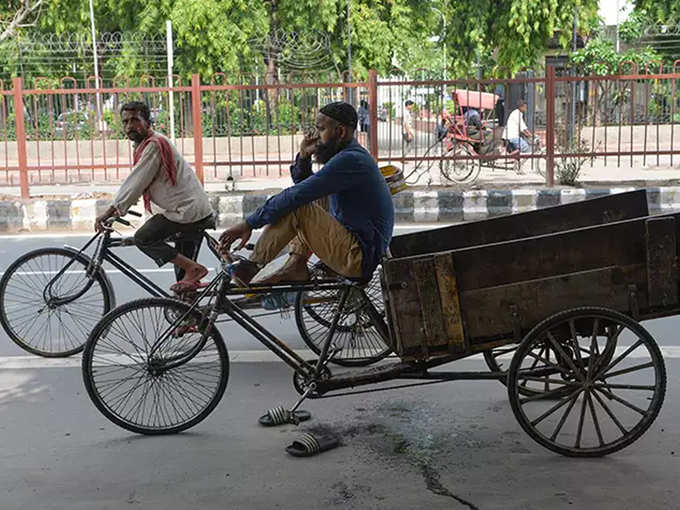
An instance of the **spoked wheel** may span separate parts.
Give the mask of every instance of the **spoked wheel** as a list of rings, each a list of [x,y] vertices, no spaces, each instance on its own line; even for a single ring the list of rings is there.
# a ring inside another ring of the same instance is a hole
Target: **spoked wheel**
[[[593,457],[605,455],[619,450],[632,443],[648,429],[660,411],[666,389],[666,374],[661,353],[653,338],[639,323],[620,313],[603,308],[585,307],[565,311],[548,318],[533,329],[520,344],[510,366],[508,378],[508,392],[513,411],[521,426],[533,439],[547,448],[567,456]],[[540,352],[552,351],[558,355],[559,361],[549,360]],[[535,389],[539,391],[533,396],[524,396],[522,388]],[[542,391],[547,383],[555,389]]]
[[[331,360],[335,364],[347,366],[365,366],[385,358],[391,351],[373,325],[368,313],[360,291],[353,288],[345,306],[345,310],[341,316],[333,340],[334,345],[341,349]],[[341,290],[310,290],[299,292],[296,298],[295,309],[296,322],[302,338],[313,352],[320,354],[339,303]],[[380,283],[377,271],[372,280],[363,290],[380,314],[384,316],[384,308]]]
[[[46,357],[66,357],[82,351],[89,334],[99,320],[115,306],[113,291],[104,273],[100,270],[89,276],[86,272],[91,259],[72,250],[62,248],[46,248],[32,251],[17,259],[7,270],[0,281],[0,321],[10,338],[23,349],[34,354]]]
[[[471,184],[476,181],[481,171],[481,162],[477,159],[463,159],[459,160],[453,159],[442,159],[440,168],[442,176],[452,182],[459,184]],[[448,152],[443,155],[448,158],[475,156],[475,154],[467,143],[455,143]]]
[[[145,434],[159,434],[176,433],[194,426],[210,414],[221,398],[226,388],[229,372],[228,354],[220,333],[213,327],[206,334],[204,342],[200,324],[202,317],[198,311],[187,316],[189,306],[185,303],[165,298],[148,298],[130,302],[119,307],[99,322],[90,336],[83,355],[82,367],[85,386],[94,404],[109,420],[130,431]]]
[[[484,351],[484,359],[491,372],[507,372],[509,366],[512,358],[519,345],[513,344]],[[529,384],[525,380],[520,386],[519,391],[524,395],[530,396],[540,393],[553,392],[551,391],[558,388],[547,380],[542,388],[535,384]],[[559,356],[554,353],[552,349],[544,346],[537,351],[537,355],[549,361],[553,360],[559,362]],[[499,379],[502,384],[507,386],[507,378]],[[557,399],[559,392],[552,397]],[[564,390],[564,386],[559,387]]]

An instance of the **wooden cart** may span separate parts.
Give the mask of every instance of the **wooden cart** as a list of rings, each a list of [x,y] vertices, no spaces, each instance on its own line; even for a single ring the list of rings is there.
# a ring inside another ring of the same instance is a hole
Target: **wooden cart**
[[[394,379],[452,380],[498,378],[506,381],[513,411],[523,428],[538,442],[559,453],[576,456],[599,456],[618,450],[633,442],[650,426],[660,409],[665,391],[666,376],[660,349],[639,321],[680,312],[678,300],[677,247],[680,214],[648,215],[645,190],[551,208],[397,237],[392,244],[392,257],[384,261],[382,279],[390,343],[402,361],[368,370],[334,376],[318,384],[319,393]],[[518,344],[507,372],[456,372],[433,370],[452,361],[511,344]]]

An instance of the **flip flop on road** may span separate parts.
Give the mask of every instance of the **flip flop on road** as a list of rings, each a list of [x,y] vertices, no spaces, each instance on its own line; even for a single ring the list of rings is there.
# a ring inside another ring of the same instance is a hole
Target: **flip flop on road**
[[[285,424],[297,424],[302,421],[306,421],[311,418],[311,414],[305,410],[297,410],[293,413],[281,406],[269,410],[265,415],[264,415],[259,418],[259,423],[264,426],[275,426]]]
[[[197,290],[201,288],[207,287],[209,284],[204,282],[188,280],[180,280],[171,286],[170,289],[174,293],[179,294]]]
[[[328,434],[319,434],[315,435],[310,433],[304,433],[290,445],[286,448],[286,452],[297,457],[308,457],[338,447],[340,443],[339,437]]]

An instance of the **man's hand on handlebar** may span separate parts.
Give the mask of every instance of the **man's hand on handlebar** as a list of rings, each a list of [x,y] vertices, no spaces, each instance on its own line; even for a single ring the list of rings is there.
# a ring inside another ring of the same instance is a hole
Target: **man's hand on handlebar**
[[[100,233],[113,230],[111,225],[115,221],[127,226],[130,226],[130,222],[119,217],[117,209],[112,206],[110,206],[106,211],[95,219],[95,226],[94,224],[95,231]],[[141,217],[141,214],[132,210],[128,210],[127,214],[130,214],[134,216]]]
[[[232,245],[238,238],[242,242],[237,246],[236,250],[239,250],[245,246],[250,238],[252,233],[252,227],[246,222],[241,222],[226,230],[222,233],[219,239],[220,243],[218,247],[218,250],[220,254],[228,256]]]
[[[94,228],[96,232],[104,232],[111,229],[109,219],[117,215],[117,211],[114,207],[110,206],[104,213],[98,216],[95,220]]]

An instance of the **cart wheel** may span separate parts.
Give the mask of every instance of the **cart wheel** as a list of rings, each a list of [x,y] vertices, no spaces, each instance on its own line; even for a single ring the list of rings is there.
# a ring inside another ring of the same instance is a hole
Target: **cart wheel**
[[[536,441],[547,448],[566,456],[589,457],[602,456],[619,450],[631,444],[649,428],[661,409],[666,387],[666,374],[661,353],[653,338],[639,323],[616,311],[595,307],[581,307],[561,312],[541,322],[522,341],[510,364],[508,379],[509,398],[514,413],[523,429]],[[550,360],[539,353],[548,351],[558,354],[559,360]],[[537,389],[540,393],[526,397],[522,389]],[[547,383],[556,388],[549,391],[541,391]]]
[[[373,325],[367,312],[359,290],[352,289],[345,310],[341,316],[334,337],[334,344],[342,349],[331,359],[332,363],[344,366],[365,366],[385,358],[391,351]],[[304,341],[314,353],[320,354],[339,302],[340,290],[308,290],[298,292],[295,305],[295,316],[298,329]],[[384,315],[381,287],[377,270],[373,278],[363,291],[379,312]],[[318,268],[313,268],[312,272],[317,272]]]
[[[511,360],[518,347],[517,343],[484,351],[484,359],[491,372],[507,372]],[[552,390],[557,389],[556,386],[548,381],[540,388],[535,384],[529,385],[525,380],[520,386],[520,391],[523,395],[528,396],[535,395],[539,393],[551,392],[552,398],[559,398],[560,392],[552,393]],[[538,356],[544,357],[548,360],[559,361],[559,357],[555,354],[553,350],[543,346],[533,352]],[[498,379],[502,384],[507,386],[507,379]],[[565,390],[564,386],[560,386],[564,394]]]
[[[470,160],[470,159],[457,160],[453,159],[445,159],[440,161],[440,170],[443,177],[452,182],[459,184],[471,184],[476,181],[481,171],[481,162],[477,159]],[[467,143],[456,143],[451,148],[444,156],[447,157],[457,157],[476,156]]]

